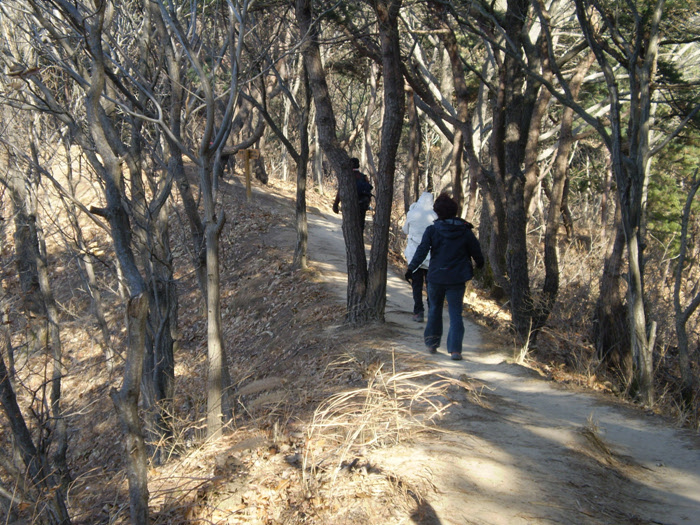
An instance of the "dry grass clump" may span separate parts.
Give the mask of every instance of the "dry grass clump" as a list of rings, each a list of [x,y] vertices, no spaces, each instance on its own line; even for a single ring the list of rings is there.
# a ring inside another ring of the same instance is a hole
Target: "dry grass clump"
[[[410,481],[370,460],[371,451],[388,450],[394,445],[407,441],[421,433],[439,430],[432,424],[443,415],[454,402],[450,393],[456,388],[472,390],[467,379],[456,379],[441,375],[442,369],[397,371],[395,359],[386,359],[387,352],[361,348],[348,341],[350,347],[321,373],[318,387],[325,392],[308,421],[299,425],[303,432],[291,432],[292,446],[282,445],[287,452],[284,462],[297,468],[283,477],[270,477],[270,462],[266,468],[269,494],[277,503],[266,504],[266,513],[273,513],[278,523],[302,523],[358,525],[368,523],[405,523],[408,517],[424,513],[425,494],[431,489],[430,483]],[[276,489],[280,486],[286,487],[283,501]],[[295,482],[288,487],[284,480],[293,477]],[[251,518],[240,523],[258,523]]]
[[[451,404],[446,397],[446,390],[456,380],[440,375],[440,369],[397,372],[393,365],[389,371],[385,364],[375,362],[369,369],[370,373],[365,386],[333,394],[318,406],[307,429],[307,443],[304,455],[304,471],[307,476],[316,477],[321,471],[330,472],[334,481],[341,470],[358,461],[354,456],[360,456],[370,448],[394,445],[419,433],[433,429],[432,423],[442,415]],[[342,360],[335,366],[344,366]]]

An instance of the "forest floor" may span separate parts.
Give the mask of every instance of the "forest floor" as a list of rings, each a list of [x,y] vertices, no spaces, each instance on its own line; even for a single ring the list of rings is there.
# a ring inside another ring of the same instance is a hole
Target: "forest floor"
[[[176,271],[180,293],[180,331],[177,351],[173,424],[176,430],[168,461],[148,471],[152,524],[316,524],[341,525],[388,524],[449,525],[486,524],[691,524],[700,522],[700,435],[652,411],[640,408],[603,391],[591,376],[562,381],[563,374],[547,373],[547,363],[516,364],[504,328],[508,324],[502,309],[470,286],[466,296],[464,361],[452,362],[442,348],[431,356],[421,343],[424,324],[412,321],[411,287],[401,278],[403,262],[394,257],[388,272],[386,322],[356,330],[343,324],[347,275],[341,217],[330,210],[331,197],[308,192],[309,270],[292,270],[290,265],[295,243],[294,185],[272,180],[268,186],[255,185],[250,203],[238,177],[221,183],[227,220],[221,239],[224,337],[233,383],[234,420],[223,437],[210,442],[203,438],[206,402],[206,323],[193,273],[185,265]],[[89,338],[88,307],[73,307],[70,294],[64,301],[76,314],[75,321],[65,323],[67,365],[64,386],[71,430],[70,465],[74,480],[68,499],[74,523],[83,525],[128,523],[128,498],[122,437],[108,393],[121,379],[105,370],[100,350]],[[186,265],[186,228],[174,225],[176,260]],[[488,327],[475,323],[476,318],[491,320]]]
[[[286,356],[298,340],[291,324],[280,339],[272,328],[260,336],[274,338],[268,372],[238,389],[239,400],[252,393],[272,395],[270,383],[289,383],[307,373],[306,385],[318,385],[318,395],[303,409],[262,432],[266,461],[247,469],[249,487],[234,489],[237,517],[231,513],[224,523],[298,523],[536,524],[692,524],[700,519],[700,436],[689,430],[676,428],[671,421],[592,389],[553,381],[531,367],[515,364],[508,341],[466,318],[464,362],[452,362],[442,348],[436,355],[427,354],[422,343],[423,324],[412,321],[411,287],[401,279],[401,268],[388,269],[386,323],[358,331],[342,326],[346,286],[345,252],[340,217],[329,210],[330,199],[312,194],[309,209],[309,263],[312,280],[321,288],[314,293],[313,310],[327,312],[316,320],[314,343],[320,343],[328,360],[323,371],[312,356],[300,372]],[[272,214],[273,226],[259,237],[263,252],[279,251],[291,256],[295,244],[292,188],[279,183],[254,192],[251,210]],[[232,444],[234,464],[251,464],[240,457],[247,444]],[[466,299],[474,309],[483,301],[473,290]],[[240,193],[241,185],[234,180],[228,189]],[[281,467],[275,467],[274,456],[280,456]],[[299,298],[307,292],[290,290]],[[274,290],[264,299],[273,301]]]

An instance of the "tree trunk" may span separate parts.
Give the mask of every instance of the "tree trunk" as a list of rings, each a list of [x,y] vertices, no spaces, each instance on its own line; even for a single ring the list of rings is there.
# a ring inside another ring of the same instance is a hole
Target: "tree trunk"
[[[376,196],[376,210],[374,216],[373,241],[370,255],[368,289],[368,307],[369,319],[383,321],[386,302],[387,259],[391,221],[391,212],[393,201],[396,164],[396,155],[402,131],[405,108],[404,82],[401,67],[400,43],[398,27],[398,18],[402,2],[398,0],[376,1],[375,8],[379,29],[382,57],[382,68],[384,83],[384,105]]]
[[[308,153],[307,158],[299,161],[296,168],[297,172],[297,185],[295,206],[296,228],[296,241],[292,267],[296,268],[303,269],[308,269],[308,224],[306,204],[306,189]]]
[[[149,497],[147,473],[147,454],[138,411],[138,402],[140,394],[140,387],[143,370],[146,326],[148,311],[148,297],[146,293],[142,293],[129,299],[126,310],[127,334],[127,356],[122,387],[119,391],[113,389],[111,396],[125,433],[125,448],[127,460],[127,476],[129,483],[130,513],[132,525],[149,524],[148,501]]]
[[[174,354],[173,349],[177,319],[177,294],[172,265],[169,234],[167,198],[170,193],[171,185],[169,179],[160,176],[164,170],[149,170],[149,179],[142,168],[141,129],[137,124],[132,131],[132,139],[128,159],[131,182],[131,213],[134,218],[134,245],[138,251],[141,265],[144,271],[149,303],[145,339],[143,371],[141,389],[144,421],[149,455],[157,465],[161,464],[164,454],[162,448],[169,445],[172,435],[168,422],[172,412],[172,395],[174,376]]]
[[[632,353],[635,370],[635,381],[633,391],[639,395],[641,401],[648,406],[653,405],[653,383],[652,376],[653,372],[652,353],[649,343],[652,333],[648,339],[647,332],[642,274],[643,270],[640,254],[639,231],[623,219],[625,226],[627,249],[629,261],[628,314],[632,347]]]
[[[123,182],[120,162],[106,131],[103,127],[108,119],[103,119],[103,109],[100,102],[106,83],[104,56],[102,46],[102,32],[107,4],[101,4],[92,21],[93,25],[89,29],[87,43],[92,59],[92,76],[85,103],[88,128],[95,145],[96,150],[102,158],[102,163],[93,157],[94,166],[103,180],[107,207],[103,214],[108,218],[115,252],[122,275],[128,286],[130,296],[127,308],[127,334],[129,345],[123,386],[119,394],[112,396],[127,433],[125,448],[128,459],[127,474],[129,481],[131,519],[134,524],[148,523],[147,455],[138,417],[138,402],[145,344],[146,317],[148,312],[148,302],[145,283],[137,267],[131,245],[132,236],[129,219],[123,204],[122,194]]]
[[[313,137],[313,146],[312,165],[313,173],[320,195],[325,195],[324,190],[324,169],[323,154],[320,142],[318,129],[314,126]],[[315,114],[314,119],[315,121]]]
[[[488,286],[492,286],[492,295],[497,299],[510,295],[510,283],[508,279],[506,258],[507,244],[506,218],[502,200],[494,198],[494,194],[499,194],[495,188],[496,184],[488,181],[483,176],[481,184],[492,190],[483,192],[482,218],[479,227],[479,238],[482,245],[482,250],[489,262],[488,268],[492,283],[487,283]]]
[[[348,273],[347,298],[347,320],[352,324],[362,324],[369,319],[365,303],[367,276],[367,265],[362,234],[359,221],[359,207],[356,197],[357,192],[349,156],[340,146],[337,138],[335,116],[322,64],[318,41],[318,30],[311,18],[311,0],[296,0],[296,15],[301,34],[305,36],[301,45],[301,49],[309,77],[309,81],[315,104],[316,116],[317,138],[337,177],[341,201],[343,209],[342,228],[345,241]],[[316,153],[320,154],[318,147]]]
[[[509,279],[512,320],[516,336],[520,345],[526,344],[531,334],[533,305],[530,289],[526,231],[527,219],[525,194],[526,186],[525,176],[522,171],[524,138],[528,132],[524,118],[526,100],[523,94],[525,76],[516,59],[508,53],[504,58],[499,89],[501,93],[499,106],[503,112],[502,124],[503,128],[502,160],[501,174],[505,191],[505,207],[508,237],[508,244],[506,259]],[[527,0],[509,0],[505,21],[506,32],[515,44],[515,49],[520,50],[521,33],[529,6]]]
[[[258,142],[258,147],[259,155],[254,164],[254,170],[255,178],[263,184],[268,184],[269,178],[265,165],[266,145],[266,141],[264,133],[260,138]]]
[[[558,294],[559,286],[559,256],[558,251],[560,218],[566,197],[568,186],[568,178],[567,174],[569,158],[574,142],[572,131],[574,119],[574,112],[572,108],[566,106],[562,113],[559,137],[559,144],[552,170],[552,188],[546,222],[544,257],[545,269],[545,279],[542,291],[542,297],[537,306],[536,316],[533,329],[538,330],[543,327],[553,308]],[[578,65],[569,87],[572,98],[576,101],[584,78],[595,58],[591,52],[587,57]]]
[[[620,90],[614,69],[600,43],[601,32],[606,30],[617,35],[618,29],[602,4],[595,4],[592,9],[588,3],[576,0],[576,14],[587,41],[601,68],[609,91],[610,107],[609,124],[610,132],[604,129],[599,131],[605,140],[612,157],[612,171],[616,178],[628,259],[628,292],[627,315],[629,326],[630,344],[635,370],[633,386],[641,402],[647,405],[653,404],[654,396],[652,376],[653,372],[652,358],[655,324],[650,322],[651,329],[648,335],[644,299],[644,222],[643,195],[650,154],[649,141],[652,124],[652,82],[656,69],[661,22],[665,0],[656,0],[655,5],[644,14],[637,12],[635,4],[629,4],[630,18],[634,25],[630,28],[631,39],[623,45],[629,65],[627,80],[629,84],[629,111],[625,133],[623,133],[623,117]]]
[[[169,207],[167,202],[149,222],[150,227],[148,252],[151,254],[148,274],[149,286],[149,307],[147,341],[145,352],[143,380],[143,390],[146,431],[149,442],[156,444],[148,447],[155,464],[161,464],[164,458],[163,447],[171,444],[172,434],[171,422],[173,411],[172,405],[174,386],[174,347],[177,335],[178,297],[173,270],[169,236]]]
[[[606,166],[604,180],[604,186],[601,207],[601,213],[600,217],[601,225],[601,236],[604,240],[607,236],[607,231],[610,213],[609,214],[610,207],[610,203],[614,201],[612,196],[613,178],[614,176],[611,169],[611,157],[609,154],[606,159]]]
[[[452,188],[453,198],[459,205],[458,215],[461,216],[464,208],[464,200],[463,177],[464,170],[463,163],[465,140],[465,135],[470,133],[469,124],[471,117],[469,107],[469,96],[462,59],[456,36],[447,22],[445,9],[444,5],[431,1],[431,8],[436,14],[435,19],[438,23],[441,30],[439,35],[445,47],[446,53],[450,63],[450,69],[452,76],[451,81],[454,91],[457,119],[462,125],[456,127],[452,143],[451,167],[452,173]]]
[[[621,224],[621,213],[619,205],[615,211],[615,227],[616,235],[610,239],[599,287],[599,296],[596,304],[593,322],[593,338],[598,358],[605,363],[607,367],[619,373],[622,383],[629,389],[632,377],[632,362],[629,343],[629,332],[623,297],[621,271],[625,243],[624,231]]]
[[[309,156],[309,118],[311,103],[311,93],[306,68],[302,65],[302,72],[305,104],[301,109],[299,128],[300,154],[296,163],[297,177],[296,216],[296,224],[297,240],[294,253],[293,266],[297,268],[306,269],[308,262],[308,224],[306,204],[306,193],[307,171]]]
[[[219,240],[221,231],[225,222],[223,211],[217,219],[214,207],[214,201],[210,182],[209,163],[205,161],[204,166],[200,167],[200,180],[202,185],[205,214],[205,229],[207,272],[207,340],[208,362],[207,399],[207,438],[219,437],[222,431],[224,420],[230,418],[230,407],[226,397],[229,384],[222,334],[220,296],[220,279]]]
[[[8,374],[11,388],[16,389],[15,379],[16,370],[15,365],[14,348],[12,342],[12,335],[10,327],[10,319],[9,310],[10,306],[6,302],[3,307],[1,322],[2,322],[3,341],[6,349]]]
[[[406,176],[404,183],[404,213],[407,213],[411,204],[417,201],[420,195],[420,152],[422,140],[420,121],[414,100],[414,90],[408,89],[406,95],[406,106],[409,124],[408,135],[408,166]]]
[[[562,222],[566,232],[567,240],[572,241],[575,235],[573,218],[569,204],[569,193],[570,181],[567,176],[564,183],[564,189],[561,206]],[[602,230],[602,236],[604,237],[605,228],[603,225]]]
[[[478,181],[480,169],[480,166],[470,161],[469,164],[469,175],[468,179],[469,183],[469,190],[467,194],[465,205],[465,211],[462,216],[469,222],[474,222],[474,216],[475,218],[478,199]]]
[[[7,180],[13,205],[15,230],[14,235],[15,252],[16,256],[15,261],[17,268],[22,295],[22,305],[29,318],[45,318],[46,312],[40,292],[38,272],[36,266],[38,245],[36,229],[35,218],[26,207],[30,197],[27,193],[24,175],[16,169],[10,166]],[[34,323],[30,323],[33,332],[37,328]],[[37,333],[33,336],[39,339],[40,335]]]
[[[290,83],[292,75],[296,77],[291,91],[292,98],[288,96],[284,97],[283,108],[283,118],[282,133],[285,137],[288,136],[290,118],[292,109],[293,97],[296,98],[299,89],[301,85],[301,78],[304,74],[298,74],[303,66],[297,55],[282,62],[280,74]],[[289,151],[285,148],[282,152],[281,167],[282,165],[282,180],[287,181],[289,177]],[[284,41],[286,46],[290,48],[293,44],[293,27],[289,26],[285,32]],[[307,130],[307,150],[308,148],[308,128]],[[290,61],[295,67],[290,67]],[[297,70],[292,72],[292,69]]]
[[[680,301],[683,271],[688,249],[688,224],[690,219],[693,200],[700,187],[700,178],[698,178],[696,169],[695,179],[691,187],[682,213],[681,232],[680,238],[681,244],[675,276],[673,296],[676,332],[678,341],[679,363],[681,378],[681,401],[684,407],[689,408],[693,407],[694,387],[695,381],[689,357],[687,326],[687,321],[700,306],[700,293],[696,294],[687,306],[683,308]]]
[[[377,103],[377,81],[378,73],[376,63],[371,63],[370,68],[370,72],[368,81],[370,88],[370,95],[368,100],[366,106],[363,124],[363,133],[362,156],[365,161],[362,165],[368,167],[370,172],[368,176],[376,176],[376,170],[374,164],[374,156],[372,148],[373,144],[372,139],[372,117],[376,109]]]
[[[463,159],[464,139],[461,129],[456,129],[452,146],[451,161],[452,165],[451,169],[452,173],[452,197],[458,204],[458,216],[461,217],[464,209],[464,193],[463,189],[464,179],[463,174],[464,170],[463,165]]]

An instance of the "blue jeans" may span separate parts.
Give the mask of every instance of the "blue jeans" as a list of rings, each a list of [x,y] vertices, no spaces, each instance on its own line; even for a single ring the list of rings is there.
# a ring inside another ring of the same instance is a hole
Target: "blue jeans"
[[[427,322],[424,333],[425,345],[430,348],[439,348],[443,330],[442,312],[444,300],[447,299],[450,324],[447,339],[447,352],[461,354],[464,334],[464,325],[462,315],[463,300],[466,288],[466,283],[447,285],[428,283],[429,308]]]

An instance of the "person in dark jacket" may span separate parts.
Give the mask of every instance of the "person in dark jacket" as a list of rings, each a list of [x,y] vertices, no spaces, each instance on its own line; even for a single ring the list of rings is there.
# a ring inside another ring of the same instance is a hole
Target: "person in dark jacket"
[[[362,231],[364,231],[366,219],[366,214],[370,207],[373,187],[369,181],[368,177],[360,171],[360,160],[354,157],[350,159],[356,185],[358,202],[360,214],[360,226]],[[332,208],[337,215],[340,211],[339,205],[340,203],[340,193],[338,190]]]
[[[425,344],[430,353],[436,353],[440,344],[443,330],[442,315],[444,301],[447,299],[450,324],[447,339],[447,350],[453,360],[461,360],[464,325],[462,317],[463,301],[467,283],[473,276],[472,259],[478,269],[484,266],[484,261],[479,242],[472,231],[473,225],[457,217],[458,205],[447,193],[442,193],[435,201],[433,208],[437,216],[437,220],[427,228],[405,274],[405,279],[411,283],[413,273],[430,252],[430,261],[427,275],[429,306],[428,318],[424,333]]]

